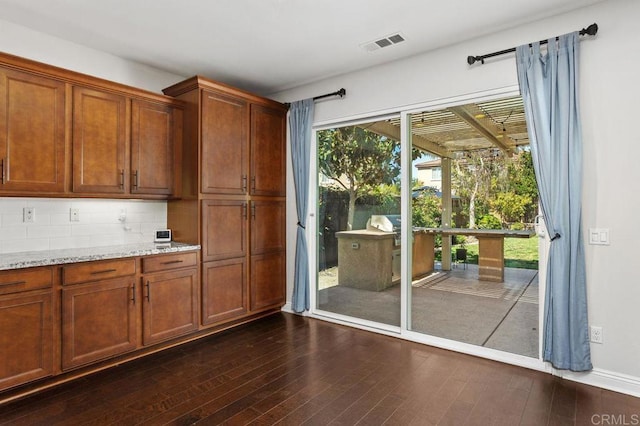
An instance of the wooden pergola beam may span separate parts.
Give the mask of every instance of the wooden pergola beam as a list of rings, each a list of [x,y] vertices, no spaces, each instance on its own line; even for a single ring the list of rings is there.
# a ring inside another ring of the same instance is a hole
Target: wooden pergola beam
[[[432,153],[442,157],[449,158],[453,158],[453,153],[439,145],[420,136],[416,135],[412,135],[412,145],[418,148]],[[400,131],[400,127],[392,124],[386,121],[382,121],[360,127],[386,137],[399,141],[401,138]]]
[[[489,141],[506,153],[510,155],[514,154],[514,146],[517,144],[511,138],[506,135],[498,125],[486,117],[486,114],[479,108],[472,104],[467,105],[447,108],[475,129],[485,137]],[[503,137],[498,138],[498,134]]]

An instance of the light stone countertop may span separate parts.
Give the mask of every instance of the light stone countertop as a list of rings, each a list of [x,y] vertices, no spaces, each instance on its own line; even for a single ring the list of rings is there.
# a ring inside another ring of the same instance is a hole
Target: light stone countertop
[[[156,243],[140,243],[98,247],[50,250],[23,252],[0,254],[0,270],[8,270],[41,266],[55,265],[88,261],[122,258],[168,253],[196,250],[201,249],[200,245],[171,242],[162,244]]]

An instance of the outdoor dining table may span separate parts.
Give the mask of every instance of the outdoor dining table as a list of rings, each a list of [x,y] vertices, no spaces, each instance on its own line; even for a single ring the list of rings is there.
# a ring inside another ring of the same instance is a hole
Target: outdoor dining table
[[[504,238],[529,238],[535,235],[535,231],[531,230],[511,230],[479,229],[455,228],[425,228],[425,232],[431,232],[445,236],[456,235],[464,235],[476,237],[479,243],[478,264],[479,280],[498,282],[504,282]]]

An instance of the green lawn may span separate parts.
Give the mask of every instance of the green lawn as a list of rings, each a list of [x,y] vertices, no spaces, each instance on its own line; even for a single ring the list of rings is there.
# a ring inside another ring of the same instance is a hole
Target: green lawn
[[[505,266],[509,267],[527,269],[538,269],[538,238],[535,236],[530,238],[505,238],[504,252],[505,258]],[[464,245],[467,250],[467,263],[477,264],[478,258],[478,243]],[[452,247],[452,253],[455,253],[455,249],[461,246],[457,245]]]

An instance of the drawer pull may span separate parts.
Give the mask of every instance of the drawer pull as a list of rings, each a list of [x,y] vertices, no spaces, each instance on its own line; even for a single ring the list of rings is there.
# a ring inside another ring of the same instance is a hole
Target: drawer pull
[[[181,260],[171,260],[173,261],[168,261],[162,262],[160,263],[164,265],[173,264],[182,263],[185,261]]]
[[[116,269],[114,268],[110,268],[112,269],[108,269],[96,271],[92,271],[91,274],[92,275],[94,275],[106,273],[116,272]]]
[[[21,281],[17,281],[5,283],[0,283],[0,287],[6,287],[10,286],[21,285],[26,283],[27,282],[23,280]]]

